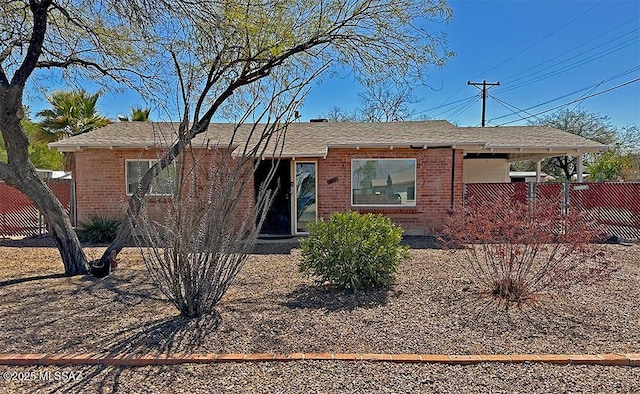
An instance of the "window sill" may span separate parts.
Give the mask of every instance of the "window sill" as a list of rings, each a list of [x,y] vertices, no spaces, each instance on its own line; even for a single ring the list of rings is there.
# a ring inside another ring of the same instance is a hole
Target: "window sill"
[[[416,206],[402,206],[392,207],[370,206],[352,206],[351,209],[360,213],[386,214],[403,213],[408,213],[415,214],[420,213]]]
[[[146,195],[145,198],[150,202],[168,202],[172,201],[172,195]],[[131,197],[134,195],[132,194],[126,194],[127,197]]]

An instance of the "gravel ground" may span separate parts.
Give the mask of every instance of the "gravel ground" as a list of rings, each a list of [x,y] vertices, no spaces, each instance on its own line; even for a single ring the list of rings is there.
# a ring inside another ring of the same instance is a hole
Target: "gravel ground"
[[[218,393],[374,393],[544,393],[637,393],[640,386],[640,368],[623,367],[567,366],[536,364],[486,364],[462,366],[442,365],[315,361],[301,361],[288,363],[233,363],[206,365],[182,365],[167,367],[116,368],[112,367],[80,367],[0,368],[3,373],[7,371],[38,374],[48,372],[50,376],[80,374],[78,380],[58,381],[16,381],[0,383],[0,388],[12,393],[86,392],[151,393],[161,392]]]
[[[474,297],[476,289],[469,275],[448,260],[446,252],[433,249],[413,249],[411,260],[403,265],[393,288],[353,294],[338,293],[327,287],[317,287],[297,273],[298,250],[282,254],[253,254],[218,307],[223,321],[217,328],[214,319],[183,320],[151,283],[135,249],[124,249],[118,271],[102,280],[86,277],[63,278],[57,250],[45,247],[0,247],[0,352],[42,353],[63,352],[174,352],[197,353],[236,352],[337,352],[478,354],[483,353],[593,353],[640,352],[640,338],[640,246],[608,246],[622,266],[610,281],[587,287],[577,287],[561,296],[545,298],[533,309],[500,311]],[[639,392],[640,368],[619,367],[485,364],[469,366],[304,361],[285,363],[251,363],[129,368],[98,367],[40,368],[0,367],[1,371],[83,371],[80,382],[0,382],[0,391],[21,392],[68,390],[118,392],[145,392],[166,389],[170,383],[172,391],[275,392],[371,391],[392,392],[421,391],[446,392]],[[90,258],[99,256],[101,249],[88,249]]]

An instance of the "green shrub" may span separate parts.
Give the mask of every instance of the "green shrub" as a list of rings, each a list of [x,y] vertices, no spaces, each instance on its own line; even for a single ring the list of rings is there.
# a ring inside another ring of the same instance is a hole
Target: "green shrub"
[[[81,223],[77,230],[77,234],[80,241],[92,244],[98,244],[111,243],[117,235],[121,220],[117,219],[98,216],[90,216],[87,221]]]
[[[314,276],[317,284],[328,282],[340,288],[353,291],[391,284],[394,280],[398,264],[409,258],[408,247],[400,245],[403,229],[392,224],[389,218],[381,215],[366,214],[362,215],[356,212],[333,213],[328,221],[322,220],[309,226],[310,233],[308,238],[301,240],[302,258],[299,268],[302,273],[310,277]]]

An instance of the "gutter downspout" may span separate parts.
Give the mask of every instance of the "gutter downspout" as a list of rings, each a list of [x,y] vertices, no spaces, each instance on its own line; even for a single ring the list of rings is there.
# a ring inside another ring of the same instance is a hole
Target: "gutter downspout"
[[[451,182],[451,208],[453,211],[454,207],[454,202],[455,182],[455,163],[456,149],[454,148],[453,147],[452,151]]]

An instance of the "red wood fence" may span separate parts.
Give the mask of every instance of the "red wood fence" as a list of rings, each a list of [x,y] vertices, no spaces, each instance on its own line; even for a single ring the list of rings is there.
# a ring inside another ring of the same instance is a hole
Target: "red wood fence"
[[[557,200],[559,208],[569,213],[573,210],[580,212],[586,212],[600,224],[607,228],[609,233],[627,240],[640,241],[640,183],[474,183],[465,185],[464,194],[465,204],[492,202],[499,199],[526,202],[530,199],[536,199]]]
[[[16,189],[7,185],[3,182],[0,182],[0,237],[19,236],[26,237],[40,235],[47,233],[47,227],[45,222],[37,207],[22,193]],[[59,200],[69,214],[72,210],[72,180],[52,180],[46,182],[48,186]]]

